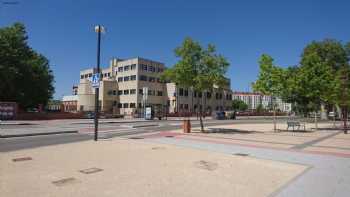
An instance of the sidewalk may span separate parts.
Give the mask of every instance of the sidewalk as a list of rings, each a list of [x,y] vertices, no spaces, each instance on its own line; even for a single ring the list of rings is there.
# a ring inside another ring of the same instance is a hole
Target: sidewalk
[[[268,196],[305,171],[307,166],[246,157],[235,156],[212,152],[145,142],[139,140],[116,139],[108,141],[101,141],[95,142],[91,141],[45,147],[4,153],[0,155],[1,164],[0,169],[2,178],[1,188],[2,196],[21,197],[54,196],[94,197],[99,196],[158,197],[217,196],[224,197],[239,196],[243,197],[247,196]]]

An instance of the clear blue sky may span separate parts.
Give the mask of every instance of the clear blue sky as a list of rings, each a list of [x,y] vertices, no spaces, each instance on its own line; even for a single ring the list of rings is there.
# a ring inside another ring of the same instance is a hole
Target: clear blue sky
[[[2,2],[18,2],[17,6],[0,4],[0,27],[7,26],[15,22],[21,22],[25,24],[29,37],[29,43],[34,49],[43,54],[49,59],[55,76],[56,98],[60,98],[64,94],[70,94],[72,85],[78,83],[80,70],[94,66],[96,61],[96,35],[93,29],[94,25],[99,23],[105,26],[107,31],[102,40],[102,65],[107,66],[110,58],[114,57],[125,58],[139,56],[163,62],[168,66],[172,66],[176,60],[173,51],[187,35],[204,44],[212,43],[216,45],[218,52],[227,57],[231,64],[228,75],[231,79],[231,85],[233,90],[248,91],[251,82],[255,81],[258,71],[258,58],[263,52],[272,55],[279,66],[297,65],[304,46],[312,40],[321,40],[325,38],[334,38],[345,42],[350,41],[350,1],[342,0],[320,1],[295,0],[291,1],[277,0],[272,1],[250,0],[235,1],[169,0],[126,0],[122,1],[84,0],[0,0]]]

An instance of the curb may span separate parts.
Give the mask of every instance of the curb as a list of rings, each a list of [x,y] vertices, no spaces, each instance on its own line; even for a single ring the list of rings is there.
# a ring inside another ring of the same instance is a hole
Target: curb
[[[36,136],[47,135],[64,134],[74,133],[78,133],[78,131],[76,130],[72,131],[65,131],[49,132],[50,133],[46,132],[36,133],[20,134],[4,135],[0,135],[0,138],[10,138],[21,137]]]
[[[148,127],[159,126],[159,124],[149,124],[145,125],[135,125],[130,128],[135,128]]]

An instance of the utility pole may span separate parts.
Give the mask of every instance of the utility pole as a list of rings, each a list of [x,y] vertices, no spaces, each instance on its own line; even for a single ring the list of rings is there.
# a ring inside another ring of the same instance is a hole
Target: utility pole
[[[101,37],[101,33],[104,32],[104,27],[100,25],[96,25],[98,26],[95,26],[95,31],[97,34],[98,35],[97,40],[97,67],[95,73],[96,74],[98,75],[98,86],[95,87],[95,106],[94,123],[94,140],[97,141],[98,139],[98,126],[99,108],[99,84],[101,76],[100,68],[100,51]]]

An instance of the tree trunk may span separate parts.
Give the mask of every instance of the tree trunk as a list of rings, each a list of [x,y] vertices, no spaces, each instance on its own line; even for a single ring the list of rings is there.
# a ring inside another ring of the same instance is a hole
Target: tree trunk
[[[277,129],[276,122],[276,110],[274,107],[273,118],[274,127],[274,131],[275,133]]]
[[[347,107],[344,107],[342,111],[343,111],[343,124],[344,134],[345,134],[349,133],[347,131],[347,122],[348,116],[347,118],[348,112]]]
[[[316,110],[314,114],[315,118],[314,116],[315,124],[315,129],[317,132],[318,128],[317,115],[317,111]]]
[[[204,127],[202,117],[202,109],[200,109],[200,120],[201,132],[204,132]]]

